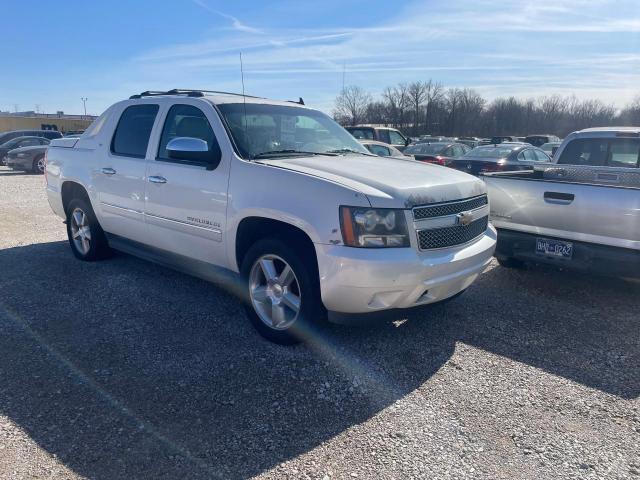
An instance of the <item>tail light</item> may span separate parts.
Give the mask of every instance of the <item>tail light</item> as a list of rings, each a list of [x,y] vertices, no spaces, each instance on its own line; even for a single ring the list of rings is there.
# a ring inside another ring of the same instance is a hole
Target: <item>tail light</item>
[[[489,172],[502,171],[505,169],[505,165],[502,163],[497,163],[493,164],[488,164],[483,167],[480,171],[483,172]]]
[[[425,157],[420,160],[427,162],[428,163],[436,164],[444,166],[446,165],[446,158],[441,156],[428,156],[430,157]]]

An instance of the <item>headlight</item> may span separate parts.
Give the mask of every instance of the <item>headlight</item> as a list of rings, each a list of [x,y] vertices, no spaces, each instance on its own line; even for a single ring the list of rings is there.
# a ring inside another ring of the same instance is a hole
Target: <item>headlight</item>
[[[344,245],[348,246],[376,248],[393,247],[410,247],[407,225],[404,211],[397,209],[377,209],[358,207],[348,207],[342,206],[340,210],[340,220]]]

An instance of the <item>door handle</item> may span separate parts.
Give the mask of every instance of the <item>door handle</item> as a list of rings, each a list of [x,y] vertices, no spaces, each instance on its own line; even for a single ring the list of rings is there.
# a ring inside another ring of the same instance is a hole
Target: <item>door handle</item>
[[[167,183],[167,179],[161,176],[149,176],[148,179],[149,182],[158,184],[162,184]]]
[[[574,194],[559,192],[544,192],[544,200],[549,203],[564,204],[570,204],[575,198]]]
[[[112,168],[102,168],[101,171],[103,174],[110,175],[114,175],[116,172],[116,170]]]

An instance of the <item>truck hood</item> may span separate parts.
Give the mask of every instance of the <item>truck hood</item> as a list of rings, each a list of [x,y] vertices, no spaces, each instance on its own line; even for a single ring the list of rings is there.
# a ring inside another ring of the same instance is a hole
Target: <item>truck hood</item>
[[[344,185],[367,196],[372,206],[384,208],[411,208],[415,206],[461,199],[486,193],[484,182],[470,175],[446,167],[418,162],[410,159],[357,155],[345,155],[335,157],[323,156],[284,158],[258,161],[263,164],[295,171]]]

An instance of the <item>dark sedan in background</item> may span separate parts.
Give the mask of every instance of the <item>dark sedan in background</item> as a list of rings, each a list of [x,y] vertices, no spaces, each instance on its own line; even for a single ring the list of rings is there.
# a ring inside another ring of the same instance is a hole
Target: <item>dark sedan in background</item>
[[[529,170],[533,169],[535,165],[540,165],[551,162],[551,158],[541,149],[524,143],[503,143],[496,145],[488,145],[478,147],[470,151],[463,156],[450,162],[448,166],[475,175],[485,172],[521,170]]]
[[[14,149],[19,148],[31,146],[35,146],[48,145],[50,141],[49,139],[37,136],[22,136],[11,139],[0,145],[0,165],[6,165],[6,158],[9,152]]]
[[[27,146],[11,150],[6,157],[6,165],[14,169],[28,171],[39,174],[43,174],[45,169],[45,153],[48,147],[48,141],[45,145]]]
[[[459,157],[471,150],[467,145],[451,142],[437,142],[435,143],[421,143],[408,146],[404,151],[405,155],[414,157],[415,160],[447,166],[457,157]]]

